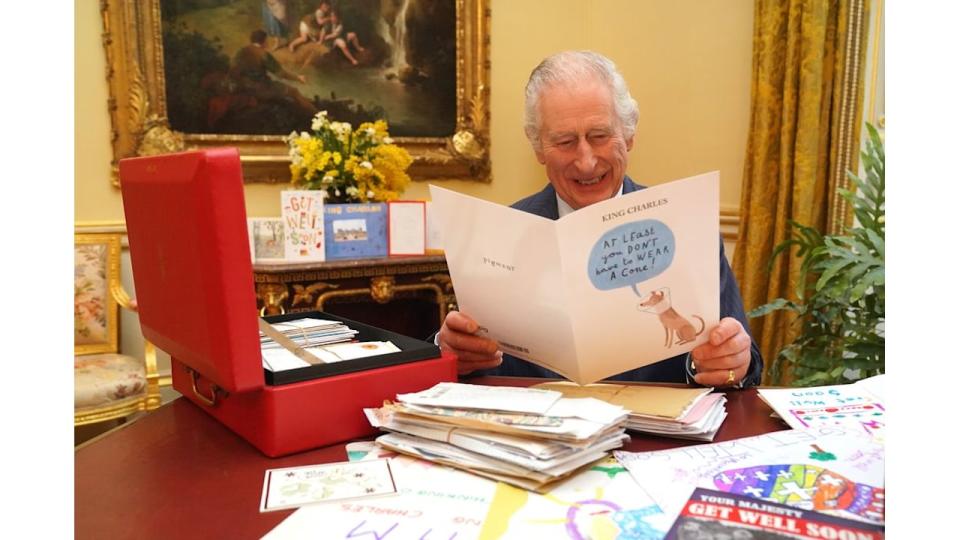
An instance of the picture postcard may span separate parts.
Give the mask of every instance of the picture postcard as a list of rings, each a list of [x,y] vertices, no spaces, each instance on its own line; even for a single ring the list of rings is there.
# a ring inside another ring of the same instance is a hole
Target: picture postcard
[[[383,257],[387,257],[387,203],[357,203],[355,204],[325,204],[324,209],[324,227],[327,238],[326,253],[327,259],[349,259]]]
[[[281,191],[281,215],[284,226],[285,238],[285,258],[290,261],[325,261],[325,251],[323,199],[323,192],[318,190],[296,190],[292,191]]]
[[[265,475],[260,508],[260,512],[266,512],[296,507],[316,503],[396,494],[397,490],[388,459],[336,463],[308,466],[266,470]]]
[[[285,238],[282,218],[248,218],[248,229],[251,245],[251,258],[254,263],[264,263],[283,262],[285,258]]]
[[[503,351],[554,371],[575,382],[585,384],[684,353],[707,341],[707,331],[719,322],[719,173],[713,172],[636,191],[585,207],[555,221],[434,186],[430,188],[448,265],[461,311],[476,320],[483,334],[499,342]]]
[[[666,535],[664,540],[680,540],[688,538],[744,538],[773,540],[818,539],[831,538],[838,539],[847,538],[861,540],[880,540],[884,538],[884,529],[882,525],[865,523],[767,501],[761,501],[750,497],[701,488],[697,488]]]

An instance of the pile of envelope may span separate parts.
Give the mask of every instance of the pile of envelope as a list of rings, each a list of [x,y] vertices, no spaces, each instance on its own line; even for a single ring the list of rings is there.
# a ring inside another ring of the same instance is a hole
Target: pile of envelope
[[[529,388],[441,383],[423,392],[397,395],[397,401],[376,409],[364,409],[372,425],[388,432],[376,439],[377,444],[397,452],[454,467],[529,490],[540,491],[607,456],[611,450],[621,447],[629,438],[625,431],[629,410],[592,398],[566,398],[558,391]]]
[[[272,323],[272,327],[299,346],[304,348],[350,341],[359,333],[339,321],[310,318],[303,318],[289,321]],[[261,331],[260,335],[261,349],[279,349],[283,347]]]
[[[668,437],[706,441],[712,441],[727,415],[725,407],[726,397],[720,393],[711,393],[713,388],[695,388],[648,384],[621,384],[601,383],[582,386],[567,382],[549,382],[536,385],[535,388],[554,390],[563,393],[565,397],[576,398],[592,397],[627,409],[631,412],[626,426],[628,430]]]

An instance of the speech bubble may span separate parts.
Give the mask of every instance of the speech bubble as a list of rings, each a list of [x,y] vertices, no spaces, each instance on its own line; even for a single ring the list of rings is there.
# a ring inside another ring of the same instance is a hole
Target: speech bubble
[[[590,253],[587,270],[592,284],[599,290],[610,290],[630,285],[639,296],[636,285],[663,273],[672,263],[675,251],[675,238],[671,229],[661,221],[654,219],[646,219],[617,226],[604,234],[594,245]]]

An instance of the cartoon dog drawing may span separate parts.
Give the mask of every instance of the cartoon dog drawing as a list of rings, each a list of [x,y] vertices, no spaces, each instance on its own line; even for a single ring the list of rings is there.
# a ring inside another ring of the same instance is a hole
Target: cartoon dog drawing
[[[664,292],[660,290],[649,293],[649,297],[640,303],[640,307],[650,308],[656,313],[665,331],[665,347],[669,348],[675,344],[680,345],[687,343],[693,340],[705,330],[705,323],[703,319],[696,315],[691,316],[700,320],[701,328],[697,331],[693,324],[678,313],[672,307]]]

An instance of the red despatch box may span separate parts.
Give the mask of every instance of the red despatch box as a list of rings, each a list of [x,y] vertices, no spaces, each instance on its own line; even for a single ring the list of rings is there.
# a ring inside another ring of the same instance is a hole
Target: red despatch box
[[[171,355],[174,388],[267,455],[275,457],[375,434],[361,409],[378,406],[398,393],[420,391],[442,381],[456,381],[455,356],[439,353],[437,346],[350,321],[346,323],[360,330],[359,339],[390,339],[403,351],[345,367],[343,363],[311,367],[284,373],[286,384],[269,384],[262,365],[250,249],[248,240],[241,168],[237,149],[226,148],[120,160],[120,178],[140,320],[144,336]],[[316,312],[314,317],[330,319],[340,317]]]

